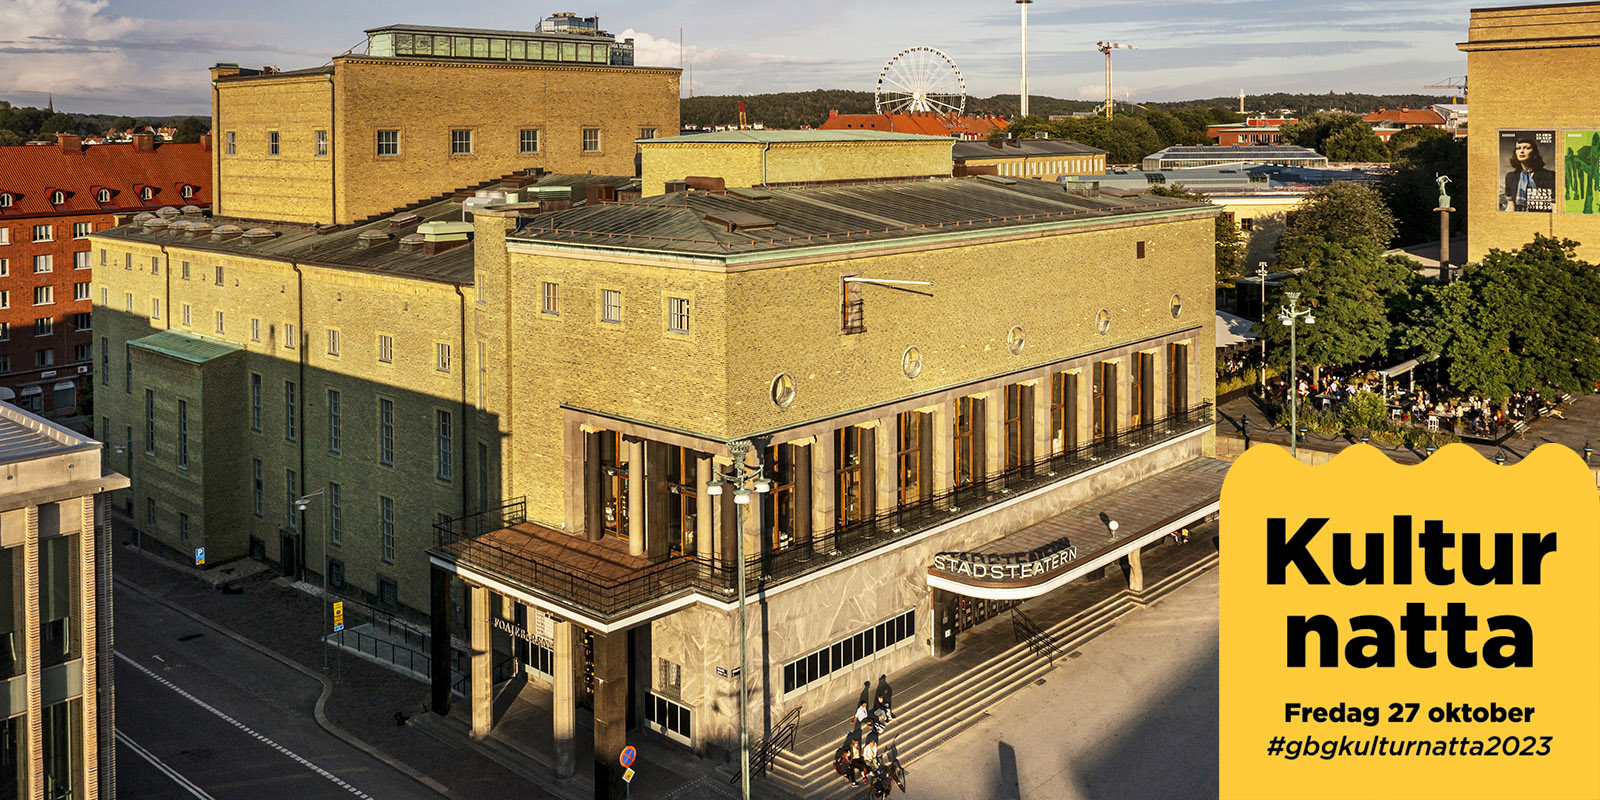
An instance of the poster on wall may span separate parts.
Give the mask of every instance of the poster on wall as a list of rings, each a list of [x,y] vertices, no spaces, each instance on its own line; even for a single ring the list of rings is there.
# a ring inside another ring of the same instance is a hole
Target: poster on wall
[[[1600,173],[1600,130],[1564,130],[1562,137],[1564,175],[1563,186],[1563,209],[1564,213],[1585,214],[1600,213]]]
[[[1555,198],[1555,172],[1549,165],[1554,163],[1554,132],[1549,130],[1502,130],[1499,135],[1500,162],[1504,171],[1499,207],[1503,211],[1549,213],[1553,210]]]

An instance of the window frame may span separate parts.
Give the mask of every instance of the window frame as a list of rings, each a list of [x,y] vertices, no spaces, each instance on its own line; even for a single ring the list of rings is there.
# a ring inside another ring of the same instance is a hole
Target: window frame
[[[597,127],[586,127],[581,129],[581,154],[599,154],[603,152],[603,145],[601,135],[601,129]]]
[[[401,142],[400,129],[376,129],[375,134],[375,158],[398,158],[401,154]],[[386,135],[391,141],[385,142]],[[388,148],[389,152],[384,151]]]
[[[542,130],[538,128],[524,128],[519,130],[519,154],[524,155],[536,155],[540,153],[541,149]],[[533,147],[529,150],[528,143],[531,134]]]
[[[474,130],[470,128],[458,128],[450,130],[449,139],[449,155],[454,156],[469,156],[474,154]]]

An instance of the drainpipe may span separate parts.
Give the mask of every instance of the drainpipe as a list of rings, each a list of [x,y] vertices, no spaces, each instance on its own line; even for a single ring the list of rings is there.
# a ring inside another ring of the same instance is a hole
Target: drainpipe
[[[468,423],[470,411],[468,396],[468,354],[466,348],[467,297],[459,284],[454,287],[458,298],[459,313],[460,393],[460,413],[461,467],[460,476],[461,498],[461,515],[465,516],[469,507],[468,474],[469,455],[470,449],[468,432],[469,428]]]
[[[330,224],[337,224],[337,177],[336,164],[337,152],[335,148],[337,118],[336,113],[336,100],[334,76],[331,72],[328,76],[330,95],[330,110],[328,142],[330,171]]]
[[[222,155],[226,146],[226,134],[222,131],[220,107],[220,94],[216,80],[212,81],[214,120],[212,135],[212,159],[215,165],[212,208],[214,213],[219,212],[221,207],[222,162]]]
[[[764,187],[768,182],[767,169],[767,154],[771,147],[771,143],[770,141],[764,144],[762,154],[762,183]]]
[[[171,323],[171,272],[170,255],[164,245],[159,245],[160,249],[163,255],[165,273],[165,295],[163,301],[165,308],[165,329],[170,330],[172,326]]]
[[[298,377],[298,395],[297,400],[299,429],[297,433],[300,485],[299,490],[300,496],[306,495],[309,483],[306,468],[306,452],[305,445],[308,434],[306,409],[308,393],[305,380],[306,366],[304,315],[303,273],[299,264],[291,259],[290,265],[297,275],[297,289],[296,342]],[[300,560],[298,579],[303,580],[305,573],[305,546],[307,529],[305,508],[298,511],[297,549]],[[319,568],[326,571],[326,563]]]

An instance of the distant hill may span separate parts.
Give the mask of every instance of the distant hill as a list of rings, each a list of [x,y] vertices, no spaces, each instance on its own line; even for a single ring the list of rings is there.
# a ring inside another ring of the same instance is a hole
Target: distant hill
[[[822,125],[831,109],[843,114],[869,114],[874,112],[872,92],[820,89],[807,92],[792,92],[745,95],[700,96],[681,100],[681,123],[686,126],[736,125],[738,101],[746,102],[748,120],[779,130]],[[1378,95],[1351,93],[1307,94],[1271,93],[1246,96],[1246,108],[1252,111],[1275,111],[1288,108],[1299,115],[1321,109],[1335,109],[1364,114],[1381,108],[1420,107],[1452,101],[1450,97],[1419,95]],[[1101,101],[1063,99],[1030,94],[1030,113],[1040,116],[1062,115],[1091,110],[1099,106]],[[1020,112],[1019,94],[1003,94],[984,98],[968,97],[967,113],[1012,116]],[[1142,104],[1150,108],[1171,111],[1194,108],[1238,109],[1237,97],[1214,98]]]

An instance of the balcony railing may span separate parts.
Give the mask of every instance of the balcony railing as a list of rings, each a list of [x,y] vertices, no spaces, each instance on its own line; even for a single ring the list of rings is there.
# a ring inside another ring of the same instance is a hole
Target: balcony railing
[[[934,495],[931,499],[866,518],[860,522],[819,531],[785,550],[752,556],[746,560],[747,592],[769,588],[976,513],[1033,490],[1048,486],[1212,425],[1215,411],[1209,402],[1061,453],[1053,454],[968,485]],[[604,619],[613,619],[692,590],[725,600],[737,589],[736,564],[674,557],[619,581],[603,581],[530,557],[512,545],[482,538],[482,534],[520,523],[525,519],[525,502],[519,498],[499,508],[436,525],[438,554],[491,572]]]

